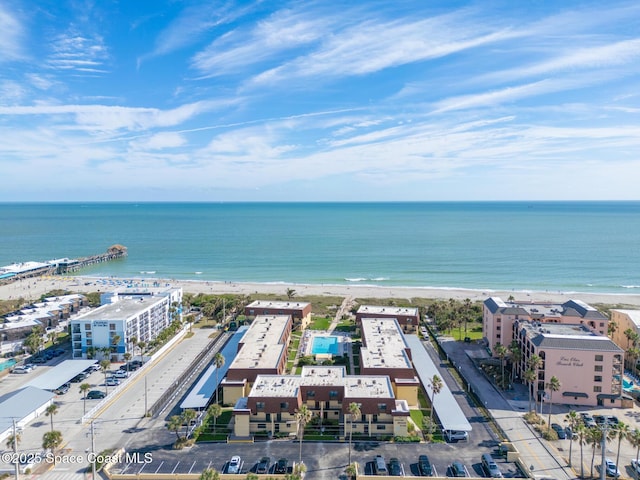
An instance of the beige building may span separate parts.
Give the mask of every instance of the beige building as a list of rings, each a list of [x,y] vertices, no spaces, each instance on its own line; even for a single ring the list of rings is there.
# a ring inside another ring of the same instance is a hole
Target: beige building
[[[631,332],[636,335],[640,335],[640,310],[614,309],[611,312],[611,322],[615,324],[615,328],[611,335],[612,340],[625,351],[633,346],[633,338],[629,338],[625,332]],[[633,358],[627,358],[628,364],[626,368],[633,369]]]
[[[538,355],[543,361],[538,373],[537,381],[530,386],[534,398],[545,398],[549,393],[546,389],[546,385],[553,376],[557,377],[561,385],[560,391],[553,393],[553,402],[576,405],[617,407],[621,406],[623,363],[624,351],[607,337],[594,332],[585,325],[558,324],[535,322],[522,319],[514,322],[512,329],[513,335],[523,354],[519,364],[515,365],[517,378],[522,379],[524,371],[528,369],[529,359],[534,355]]]
[[[225,378],[221,384],[223,391],[224,404],[235,404],[239,398],[247,396],[257,377],[264,374],[279,375],[283,374],[286,366],[288,349],[293,323],[291,315],[258,315],[254,319],[238,345],[238,353],[228,370]]]
[[[279,362],[283,357],[279,354],[268,355],[261,364],[255,357],[263,339],[257,340],[266,330],[265,326],[252,324],[242,340],[243,346],[223,382],[225,403],[231,403],[231,398],[235,400],[234,417],[234,434],[242,438],[261,433],[272,435],[296,434],[295,413],[302,405],[306,405],[316,417],[344,428],[351,402],[359,405],[362,415],[354,421],[354,433],[371,436],[406,436],[410,406],[418,405],[419,383],[411,362],[411,353],[398,322],[393,318],[368,318],[361,321],[363,345],[360,350],[360,375],[347,375],[344,366],[304,366],[301,375],[284,375]],[[273,337],[263,345],[287,343],[291,324],[278,323],[278,327],[272,326],[268,329]],[[271,368],[272,372],[265,372],[265,368]]]
[[[508,347],[513,340],[513,326],[516,321],[524,320],[544,324],[556,324],[583,325],[593,332],[602,335],[607,335],[608,327],[608,318],[596,309],[579,300],[570,300],[561,304],[538,302],[504,302],[500,297],[491,297],[483,302],[483,334],[492,352],[498,343]]]
[[[404,333],[415,333],[418,327],[420,319],[419,309],[415,307],[373,306],[369,305],[361,305],[356,314],[356,321],[359,326],[363,318],[388,318],[396,320]]]

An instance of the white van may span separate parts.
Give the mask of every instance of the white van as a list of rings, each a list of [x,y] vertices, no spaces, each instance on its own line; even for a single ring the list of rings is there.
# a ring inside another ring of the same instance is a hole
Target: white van
[[[467,441],[468,439],[468,432],[464,431],[454,430],[446,430],[445,429],[444,434],[448,442]]]
[[[380,455],[376,455],[374,458],[373,467],[374,473],[375,475],[386,476],[388,475],[388,471],[384,457]]]
[[[481,456],[481,463],[486,473],[492,478],[502,478],[503,476],[498,466],[491,455],[486,453]]]

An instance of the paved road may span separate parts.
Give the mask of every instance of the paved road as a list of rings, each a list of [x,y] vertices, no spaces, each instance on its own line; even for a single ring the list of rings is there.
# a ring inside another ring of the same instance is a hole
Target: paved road
[[[127,446],[135,439],[147,437],[155,429],[164,429],[164,418],[152,419],[144,418],[145,404],[150,407],[185,370],[191,362],[212,340],[208,337],[215,331],[208,329],[194,329],[194,335],[181,341],[151,367],[133,380],[130,386],[117,394],[94,421],[95,452]],[[61,430],[66,441],[63,453],[72,456],[81,456],[86,458],[91,449],[91,430],[90,425],[79,423],[83,413],[83,402],[78,391],[78,384],[72,384],[72,390],[62,397],[55,400],[60,403],[60,413],[54,417],[55,428]],[[84,478],[84,469],[89,462],[64,461],[58,464],[52,469],[42,473],[42,468],[35,474],[22,477],[50,480]],[[20,450],[42,450],[40,446],[43,432],[49,428],[49,418],[39,418],[25,428]],[[99,372],[95,372],[87,381],[99,388],[104,388],[104,376]],[[91,401],[87,401],[87,410],[89,410]]]

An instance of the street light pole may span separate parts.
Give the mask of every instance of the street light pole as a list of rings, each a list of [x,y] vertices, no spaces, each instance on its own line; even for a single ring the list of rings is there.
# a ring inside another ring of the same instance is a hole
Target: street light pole
[[[91,424],[91,442],[92,462],[91,461],[92,467],[92,479],[95,480],[96,476],[96,462],[95,447],[94,426],[94,422],[92,419]]]
[[[14,459],[15,475],[15,479],[18,480],[19,478],[19,461],[17,451],[18,453],[17,446],[17,430],[16,425],[15,418],[12,419],[13,425],[13,445],[15,457]]]

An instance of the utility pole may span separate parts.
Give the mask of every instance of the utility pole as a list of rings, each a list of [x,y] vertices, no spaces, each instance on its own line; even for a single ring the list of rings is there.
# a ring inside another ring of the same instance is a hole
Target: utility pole
[[[95,444],[94,425],[94,421],[92,419],[91,424],[91,441],[92,463],[92,479],[95,480],[96,476],[96,465]]]
[[[145,398],[144,396],[145,401],[145,405],[144,416],[146,417],[148,412],[148,408],[147,389],[147,378],[146,373],[144,378],[145,382]]]
[[[13,445],[15,457],[14,459],[15,475],[15,479],[18,480],[19,478],[19,461],[18,457],[17,440],[17,430],[16,425],[15,418],[12,419],[13,427]]]

